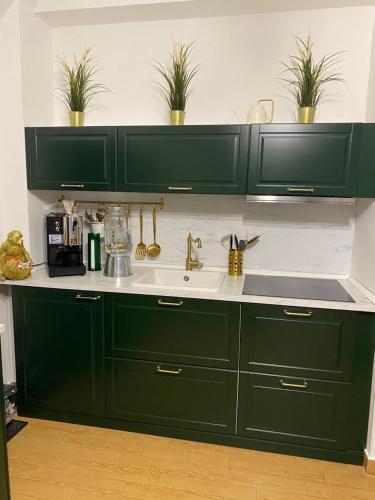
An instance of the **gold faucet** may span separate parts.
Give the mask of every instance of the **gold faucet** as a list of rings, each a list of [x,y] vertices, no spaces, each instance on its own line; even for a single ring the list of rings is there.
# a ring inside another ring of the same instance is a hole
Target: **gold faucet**
[[[194,269],[198,269],[202,268],[203,264],[203,262],[197,260],[193,260],[192,257],[192,243],[196,243],[198,248],[202,248],[202,243],[200,238],[193,239],[191,234],[190,232],[187,238],[187,250],[186,267],[186,271],[190,271]]]

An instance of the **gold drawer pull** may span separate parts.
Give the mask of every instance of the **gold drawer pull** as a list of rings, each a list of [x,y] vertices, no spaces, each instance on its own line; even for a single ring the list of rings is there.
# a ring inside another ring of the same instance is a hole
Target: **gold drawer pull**
[[[284,313],[286,316],[295,317],[310,317],[312,316],[312,312],[311,311],[305,312],[295,312],[289,311],[285,309],[284,308]]]
[[[83,184],[61,184],[60,187],[63,188],[75,188],[82,189],[86,186]]]
[[[171,370],[163,369],[159,366],[157,366],[157,373],[170,375],[174,375],[177,376],[181,374],[182,370],[181,368],[177,370]]]
[[[297,384],[285,382],[284,379],[280,379],[280,384],[284,387],[299,388],[304,389],[308,387],[308,382],[307,384],[306,380],[302,383],[304,384]]]
[[[287,188],[288,193],[289,192],[312,193],[314,192],[314,188]]]
[[[173,191],[171,190],[184,191],[192,191],[192,187],[191,186],[185,187],[170,186],[169,185],[168,190]]]
[[[177,308],[182,306],[183,305],[183,301],[175,302],[166,302],[160,299],[158,301],[158,305],[166,307],[175,307]]]
[[[84,296],[80,294],[77,294],[75,298],[76,300],[89,301],[97,301],[101,300],[101,296],[100,295],[96,296]]]

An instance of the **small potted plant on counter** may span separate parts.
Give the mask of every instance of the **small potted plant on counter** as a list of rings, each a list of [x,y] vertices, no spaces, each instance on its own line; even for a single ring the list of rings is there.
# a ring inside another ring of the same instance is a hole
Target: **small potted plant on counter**
[[[97,70],[93,64],[94,57],[91,53],[91,49],[86,49],[79,60],[74,55],[74,61],[71,65],[64,57],[58,57],[57,60],[62,68],[62,84],[60,90],[62,94],[61,100],[65,105],[69,111],[69,120],[71,126],[83,126],[84,122],[84,113],[94,96],[101,92],[109,91],[107,87],[99,83],[95,83],[94,78]]]
[[[174,45],[172,53],[170,53],[170,61],[168,65],[164,66],[158,62],[153,66],[162,76],[165,81],[164,84],[160,84],[164,95],[170,108],[170,119],[172,125],[184,125],[186,104],[189,94],[189,90],[191,82],[199,69],[198,65],[191,68],[191,53],[194,42],[185,44],[181,42]]]
[[[339,52],[323,56],[319,61],[315,61],[312,53],[313,44],[310,33],[305,41],[300,38],[295,36],[298,54],[289,56],[289,63],[282,63],[286,68],[284,73],[289,73],[290,78],[282,78],[295,99],[298,106],[298,123],[313,123],[315,115],[316,108],[324,94],[326,84],[335,81],[343,81],[339,73],[334,72],[333,68],[339,61],[338,57]]]

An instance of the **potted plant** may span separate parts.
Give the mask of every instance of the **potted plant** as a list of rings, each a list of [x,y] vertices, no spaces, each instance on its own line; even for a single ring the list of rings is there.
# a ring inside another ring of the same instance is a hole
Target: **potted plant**
[[[158,62],[153,67],[161,74],[165,81],[164,84],[160,84],[164,95],[170,108],[170,119],[172,125],[184,125],[186,104],[189,94],[189,90],[191,82],[199,69],[198,65],[191,68],[191,53],[194,42],[185,44],[181,42],[175,44],[170,55],[170,61],[168,65],[164,66]]]
[[[316,108],[323,96],[326,84],[333,81],[343,81],[339,73],[332,71],[334,66],[339,62],[338,56],[339,52],[323,56],[319,61],[315,61],[312,52],[313,45],[310,33],[305,41],[300,38],[295,36],[298,54],[289,56],[289,63],[282,63],[286,68],[284,73],[289,73],[290,78],[282,78],[297,102],[298,108],[298,123],[313,123],[315,115]]]
[[[58,57],[57,60],[62,68],[62,85],[59,89],[62,94],[61,100],[65,105],[69,111],[69,120],[71,126],[83,126],[84,122],[84,113],[94,96],[98,93],[108,91],[107,87],[99,83],[95,83],[93,78],[97,71],[95,67],[92,63],[94,57],[91,53],[91,49],[85,49],[81,58],[77,60],[75,56],[72,65],[63,57]]]

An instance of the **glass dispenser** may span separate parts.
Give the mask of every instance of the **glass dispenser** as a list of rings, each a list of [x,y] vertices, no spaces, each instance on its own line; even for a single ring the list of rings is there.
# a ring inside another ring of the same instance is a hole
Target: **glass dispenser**
[[[104,276],[115,277],[126,277],[132,275],[130,256],[132,249],[130,221],[130,214],[128,209],[123,206],[111,206],[107,208],[107,213],[104,220],[105,243],[106,261],[104,271]]]

